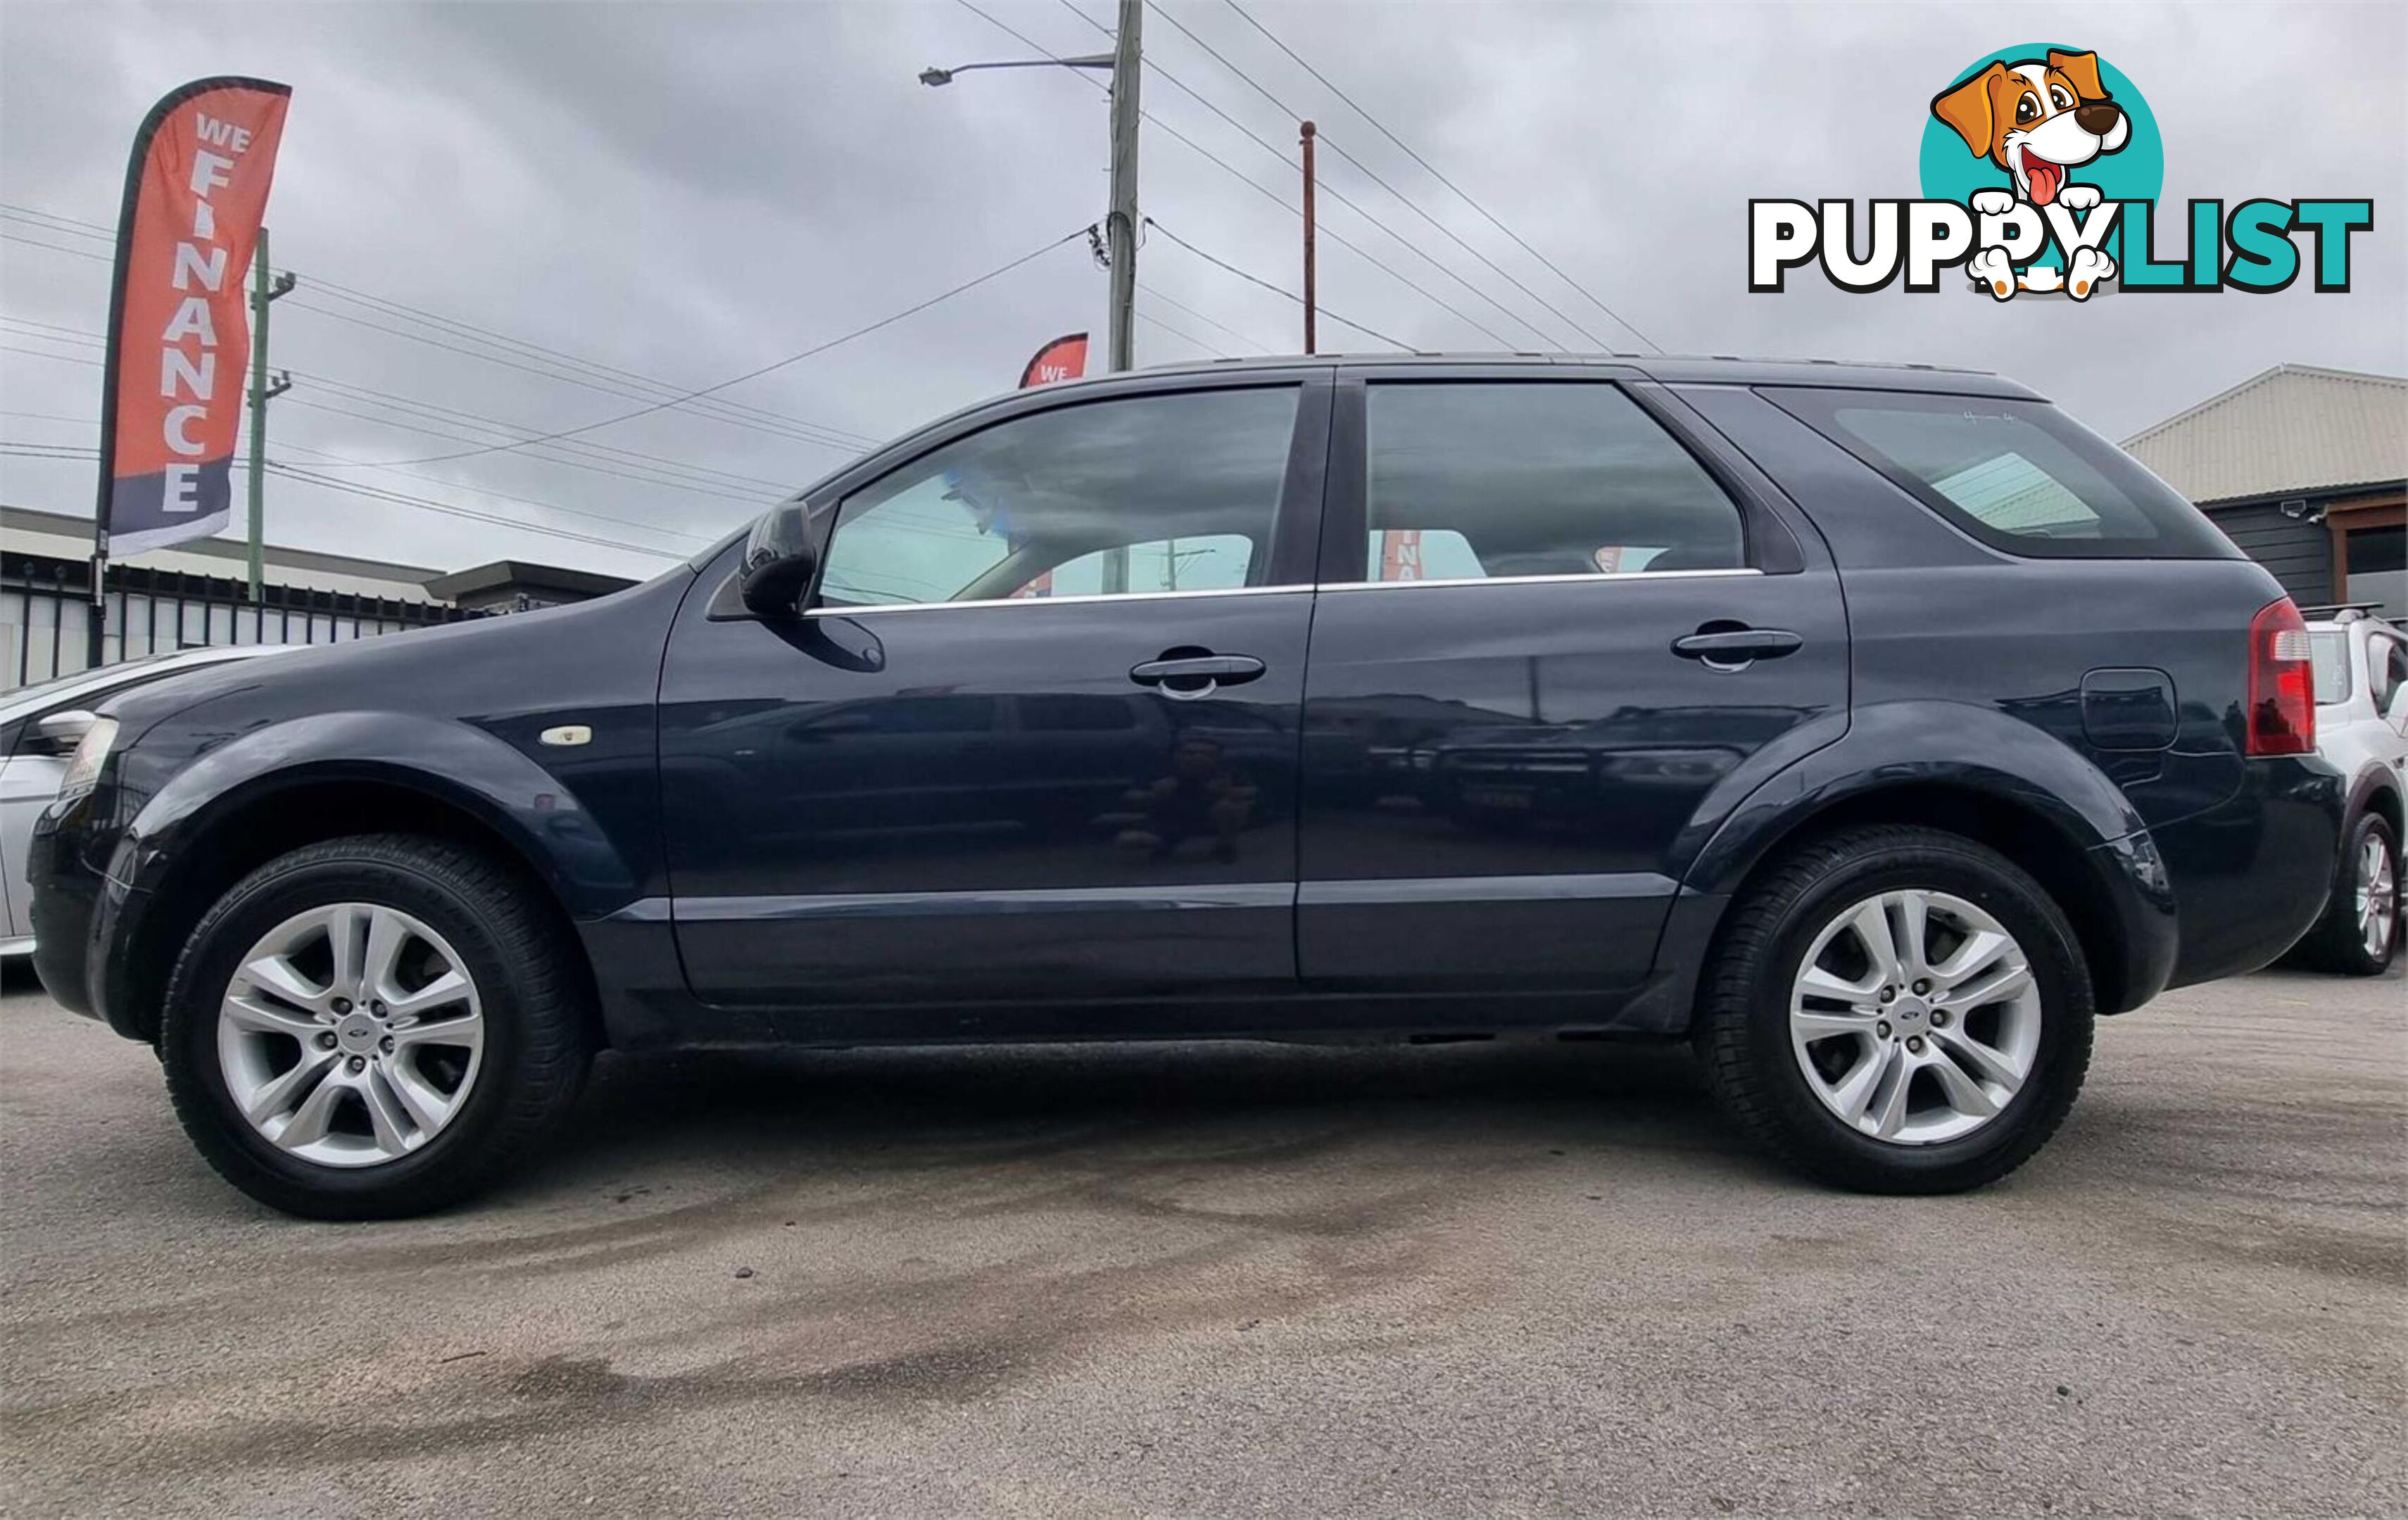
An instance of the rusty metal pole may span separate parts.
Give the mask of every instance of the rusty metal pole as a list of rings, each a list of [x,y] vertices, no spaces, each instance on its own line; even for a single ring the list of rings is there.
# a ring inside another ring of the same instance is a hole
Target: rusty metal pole
[[[1315,123],[1306,120],[1300,126],[1303,183],[1303,304],[1304,324],[1303,351],[1308,355],[1316,352],[1315,157]]]

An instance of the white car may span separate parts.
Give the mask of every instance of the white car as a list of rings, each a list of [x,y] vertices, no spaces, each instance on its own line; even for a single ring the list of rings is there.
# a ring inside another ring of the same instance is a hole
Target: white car
[[[2401,937],[2399,884],[2408,758],[2408,633],[2362,607],[2308,609],[2318,752],[2349,777],[2341,856],[2333,892],[2324,914],[2291,953],[2291,960],[2315,968],[2357,975],[2377,975],[2391,963]]]
[[[163,653],[78,673],[0,695],[0,958],[29,954],[34,947],[27,873],[27,850],[36,820],[56,794],[70,757],[93,717],[90,710],[121,692],[208,666],[280,652],[289,645],[206,647]]]

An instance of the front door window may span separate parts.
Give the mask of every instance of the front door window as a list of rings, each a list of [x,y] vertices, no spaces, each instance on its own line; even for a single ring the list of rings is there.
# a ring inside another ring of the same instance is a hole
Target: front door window
[[[1231,588],[1262,582],[1297,404],[1296,388],[1278,387],[1153,396],[1070,407],[1005,423],[945,446],[848,498],[841,506],[823,573],[820,605],[850,608]]]

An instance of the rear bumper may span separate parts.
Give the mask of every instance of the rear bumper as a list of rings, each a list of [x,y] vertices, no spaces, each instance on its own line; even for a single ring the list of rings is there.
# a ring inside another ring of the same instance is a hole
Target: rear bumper
[[[2334,878],[2344,809],[2344,777],[2323,759],[2310,755],[2249,760],[2242,788],[2222,805],[2157,830],[2155,839],[2164,861],[2178,911],[2179,945],[2169,986],[2182,986],[2258,969],[2289,949],[2322,912]]]

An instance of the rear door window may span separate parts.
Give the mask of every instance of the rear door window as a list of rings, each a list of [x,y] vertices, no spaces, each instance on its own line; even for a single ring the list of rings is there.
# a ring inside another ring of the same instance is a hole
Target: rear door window
[[[1737,568],[1747,564],[1742,519],[1735,503],[1685,449],[1617,388],[1602,381],[1373,383],[1367,394],[1367,581],[1390,581],[1604,575],[1654,570]]]
[[[2142,466],[2046,403],[1983,396],[1767,387],[1760,394],[1822,433],[1970,535],[2007,552],[2034,557],[2234,558],[2239,552],[2193,506]]]

